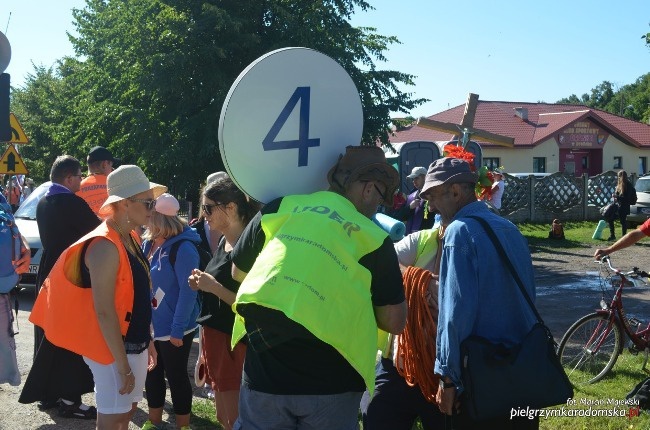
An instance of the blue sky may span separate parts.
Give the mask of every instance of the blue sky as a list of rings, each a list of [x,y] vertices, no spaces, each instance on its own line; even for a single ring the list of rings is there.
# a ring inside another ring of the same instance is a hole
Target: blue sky
[[[403,44],[392,46],[386,54],[387,63],[378,63],[379,68],[396,70],[415,75],[415,87],[405,88],[416,97],[429,98],[429,102],[410,112],[414,116],[428,116],[465,102],[468,92],[478,93],[481,100],[493,100],[531,102],[553,102],[572,94],[581,95],[606,80],[617,86],[629,84],[650,71],[650,51],[641,39],[641,35],[650,32],[650,5],[647,0],[573,0],[536,2],[505,0],[461,0],[441,2],[434,0],[370,0],[376,10],[354,14],[352,25],[376,27],[379,34],[397,36]],[[11,3],[0,12],[0,32],[5,30],[12,47],[12,59],[6,72],[11,74],[12,85],[21,86],[27,74],[33,71],[32,63],[49,67],[60,57],[74,54],[65,31],[73,31],[71,9],[85,6],[84,0],[19,0]]]

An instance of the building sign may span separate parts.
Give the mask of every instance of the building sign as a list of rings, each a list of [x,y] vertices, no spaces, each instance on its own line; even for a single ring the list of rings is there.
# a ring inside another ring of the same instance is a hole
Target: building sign
[[[560,131],[560,132],[557,136],[557,141],[560,148],[602,148],[603,144],[606,142],[609,134],[591,121],[580,121],[574,123]]]

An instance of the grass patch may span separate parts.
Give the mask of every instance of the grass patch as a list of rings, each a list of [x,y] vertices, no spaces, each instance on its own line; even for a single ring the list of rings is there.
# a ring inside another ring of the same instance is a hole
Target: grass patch
[[[581,386],[574,389],[574,404],[557,406],[549,409],[561,411],[563,409],[567,411],[571,410],[574,414],[581,410],[588,411],[591,406],[591,411],[602,410],[629,413],[630,407],[624,404],[616,406],[616,402],[623,402],[628,392],[639,382],[649,376],[640,369],[643,361],[643,353],[635,356],[626,351],[618,357],[617,362],[611,372],[602,380],[594,384]],[[640,416],[620,417],[589,416],[579,417],[552,417],[540,420],[540,429],[549,430],[574,430],[579,429],[583,430],[602,429],[612,430],[635,429],[650,429],[650,415],[645,411],[641,411]]]
[[[603,245],[607,244],[607,241],[600,239],[591,239],[597,224],[598,223],[589,221],[564,222],[564,229],[565,239],[560,240],[547,238],[550,228],[550,223],[519,223],[517,226],[522,234],[526,237],[531,247],[537,248],[541,251],[560,248],[581,248],[586,246]],[[607,230],[602,237],[609,237],[609,231],[606,227]]]
[[[223,428],[216,419],[216,413],[214,401],[202,398],[200,399],[194,398],[192,403],[191,420],[191,427],[195,430],[221,430]]]
[[[528,241],[531,252],[553,252],[558,249],[584,248],[605,247],[612,243],[605,240],[609,235],[609,230],[606,226],[602,235],[603,239],[593,239],[592,237],[597,225],[597,221],[570,221],[564,223],[564,227],[565,239],[560,240],[547,238],[550,228],[550,223],[520,223],[516,224],[519,230]],[[646,241],[641,241],[634,246],[650,247],[650,243]],[[616,230],[620,235],[621,231],[620,226],[617,221],[616,226]],[[630,227],[628,231],[634,230]]]

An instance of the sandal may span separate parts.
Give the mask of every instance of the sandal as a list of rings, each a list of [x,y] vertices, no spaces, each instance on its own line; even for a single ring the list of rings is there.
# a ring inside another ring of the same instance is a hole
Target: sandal
[[[66,418],[91,419],[97,419],[97,412],[96,407],[90,406],[85,410],[80,407],[81,403],[75,403],[71,405],[68,405],[63,402],[61,402],[59,406],[59,416]]]

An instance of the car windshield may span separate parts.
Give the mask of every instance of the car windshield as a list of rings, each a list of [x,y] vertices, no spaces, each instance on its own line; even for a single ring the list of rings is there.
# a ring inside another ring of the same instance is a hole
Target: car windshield
[[[650,193],[650,178],[646,179],[642,178],[639,178],[635,185],[635,188],[637,192],[643,192]]]
[[[16,218],[31,219],[36,220],[36,208],[39,201],[45,194],[51,185],[50,180],[40,185],[32,191],[32,192],[23,202],[13,216]]]

